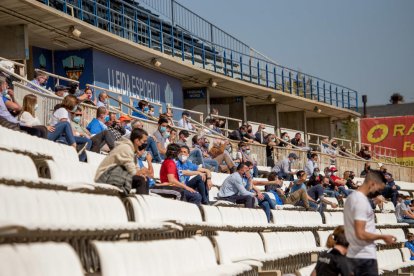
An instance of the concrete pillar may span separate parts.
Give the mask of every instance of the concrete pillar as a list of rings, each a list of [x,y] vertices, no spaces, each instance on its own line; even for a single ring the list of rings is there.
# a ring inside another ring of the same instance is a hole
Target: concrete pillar
[[[243,123],[246,124],[247,122],[247,114],[246,101],[246,97],[244,97],[242,98],[243,112]]]
[[[275,105],[275,120],[276,124],[275,122],[276,134],[279,138],[280,136],[280,126],[279,111],[279,107],[277,102]]]
[[[303,122],[304,130],[303,128],[304,134],[304,140],[306,144],[306,146],[310,145],[307,143],[309,142],[308,139],[307,135],[308,131],[307,128],[307,124],[306,111],[303,111]]]

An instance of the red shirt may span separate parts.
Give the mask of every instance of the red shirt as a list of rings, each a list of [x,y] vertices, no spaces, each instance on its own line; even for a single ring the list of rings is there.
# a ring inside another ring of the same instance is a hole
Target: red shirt
[[[343,186],[343,184],[340,184],[335,181],[338,180],[342,180],[340,177],[333,175],[330,176],[331,180],[335,183],[335,187],[336,186],[340,187],[338,186]]]
[[[175,161],[172,159],[165,159],[162,164],[160,171],[160,179],[161,183],[169,182],[168,179],[167,175],[170,174],[174,174],[174,175],[177,181],[179,179],[178,174],[178,173]]]

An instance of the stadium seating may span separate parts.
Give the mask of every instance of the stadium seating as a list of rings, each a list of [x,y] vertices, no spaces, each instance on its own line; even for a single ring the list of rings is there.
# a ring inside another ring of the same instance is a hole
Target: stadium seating
[[[407,268],[414,266],[414,262],[408,260],[408,261],[404,258],[400,249],[390,249],[386,250],[381,250],[377,252],[377,256],[379,271],[380,269],[381,274],[386,274],[386,272],[394,272],[394,275],[398,273],[398,275],[400,275],[402,269]]]
[[[216,258],[213,246],[207,237],[195,237],[186,239],[139,242],[95,242],[93,243],[97,250],[99,256],[102,276],[115,276],[122,275],[126,276],[141,275],[155,276],[164,275],[255,275],[255,269],[248,265],[240,262],[236,263],[217,264]]]
[[[64,243],[60,243],[46,242],[48,243],[14,244],[0,245],[0,250],[1,270],[0,275],[12,275],[51,276],[59,275],[64,276],[84,276],[84,273],[78,257],[72,247]]]

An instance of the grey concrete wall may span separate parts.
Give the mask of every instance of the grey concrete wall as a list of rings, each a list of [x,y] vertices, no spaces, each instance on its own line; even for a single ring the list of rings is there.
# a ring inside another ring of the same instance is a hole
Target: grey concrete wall
[[[330,118],[328,117],[326,118],[307,118],[307,127],[308,133],[313,133],[322,135],[331,136],[331,127]]]
[[[270,125],[276,126],[276,109],[275,105],[255,105],[253,106],[248,106],[247,109],[247,117],[248,121],[258,122],[263,123]]]
[[[304,112],[301,111],[297,112],[281,112],[279,113],[280,127],[282,128],[286,128],[303,131],[305,127],[303,119],[303,113]],[[309,125],[308,128],[309,130]]]
[[[6,58],[14,60],[24,60],[29,58],[28,34],[27,29],[27,25],[8,25],[6,26],[0,26],[0,32],[2,36],[1,42],[2,44],[0,48],[0,56]]]

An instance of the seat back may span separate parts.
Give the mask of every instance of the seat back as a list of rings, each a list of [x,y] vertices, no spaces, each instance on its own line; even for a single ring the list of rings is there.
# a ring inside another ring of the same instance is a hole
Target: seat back
[[[325,217],[325,221],[326,225],[336,226],[338,225],[342,225],[344,224],[344,220],[343,213],[341,212],[324,212]]]
[[[389,228],[387,229],[382,229],[380,230],[382,234],[390,235],[394,235],[392,236],[396,237],[396,242],[405,242],[406,240],[405,234],[403,230],[404,229],[398,228]]]
[[[230,175],[222,173],[221,173],[217,173],[213,172],[211,174],[211,180],[214,186],[220,187],[223,183],[225,179]]]
[[[218,225],[222,225],[223,223],[222,217],[219,209],[218,208],[214,206],[209,206],[203,205],[201,206],[204,216],[204,221],[209,223],[212,224]]]
[[[411,261],[411,254],[409,249],[405,247],[404,247],[400,249],[402,254],[402,257],[404,262],[408,262]]]
[[[331,230],[327,230],[329,231],[317,231],[317,233],[319,237],[319,243],[320,247],[326,247],[326,244],[330,234],[332,234],[333,231]]]
[[[86,151],[87,161],[90,164],[94,164],[97,168],[103,160],[104,158],[105,160],[106,155],[97,153],[90,151]]]
[[[197,205],[189,203],[160,197],[143,195],[136,195],[133,197],[129,198],[133,208],[135,220],[137,222],[164,221],[168,221],[172,220],[190,223],[198,223],[202,222],[202,218],[201,213]]]
[[[83,270],[78,257],[72,248],[68,244],[62,243],[55,243],[50,242],[46,243],[28,244],[4,245],[0,245],[0,257],[2,261],[1,270],[1,275],[20,275],[43,276],[52,276],[57,275],[70,276],[83,276]]]
[[[301,211],[277,210],[272,210],[273,220],[273,224],[280,226],[303,226],[304,224],[303,218],[300,212]]]
[[[226,264],[241,260],[248,259],[253,255],[258,254],[256,255],[265,254],[263,243],[261,238],[258,233],[237,232],[230,232],[218,231],[216,235],[212,237],[217,249],[220,264]]]
[[[33,162],[33,160],[29,157],[24,155],[6,151],[0,151],[0,162],[1,166],[0,173],[0,178],[8,179],[16,181],[22,180],[29,181],[38,181],[38,173],[36,167]]]
[[[0,185],[0,206],[4,212],[0,212],[0,221],[5,225],[20,225],[28,227],[48,227],[60,229],[74,227],[72,226],[81,227],[92,226],[95,228],[104,228],[108,225],[120,225],[128,222],[126,210],[120,198],[113,196],[100,195],[40,189],[31,189],[24,187],[19,187]]]
[[[47,160],[46,162],[49,168],[50,172],[51,179],[54,180],[66,183],[87,184],[94,184],[95,182],[96,167],[92,164],[85,163],[77,161],[73,162],[68,161],[66,162],[58,162],[51,160]]]
[[[150,241],[146,242],[106,242],[94,241],[93,244],[97,250],[101,266],[101,270],[102,276],[129,275],[146,275],[150,276],[165,275],[196,275],[198,271],[208,270],[217,267],[217,263],[213,246],[207,237],[195,237],[186,239]]]
[[[376,213],[376,217],[378,225],[379,224],[397,224],[397,221],[396,217],[394,213]]]

